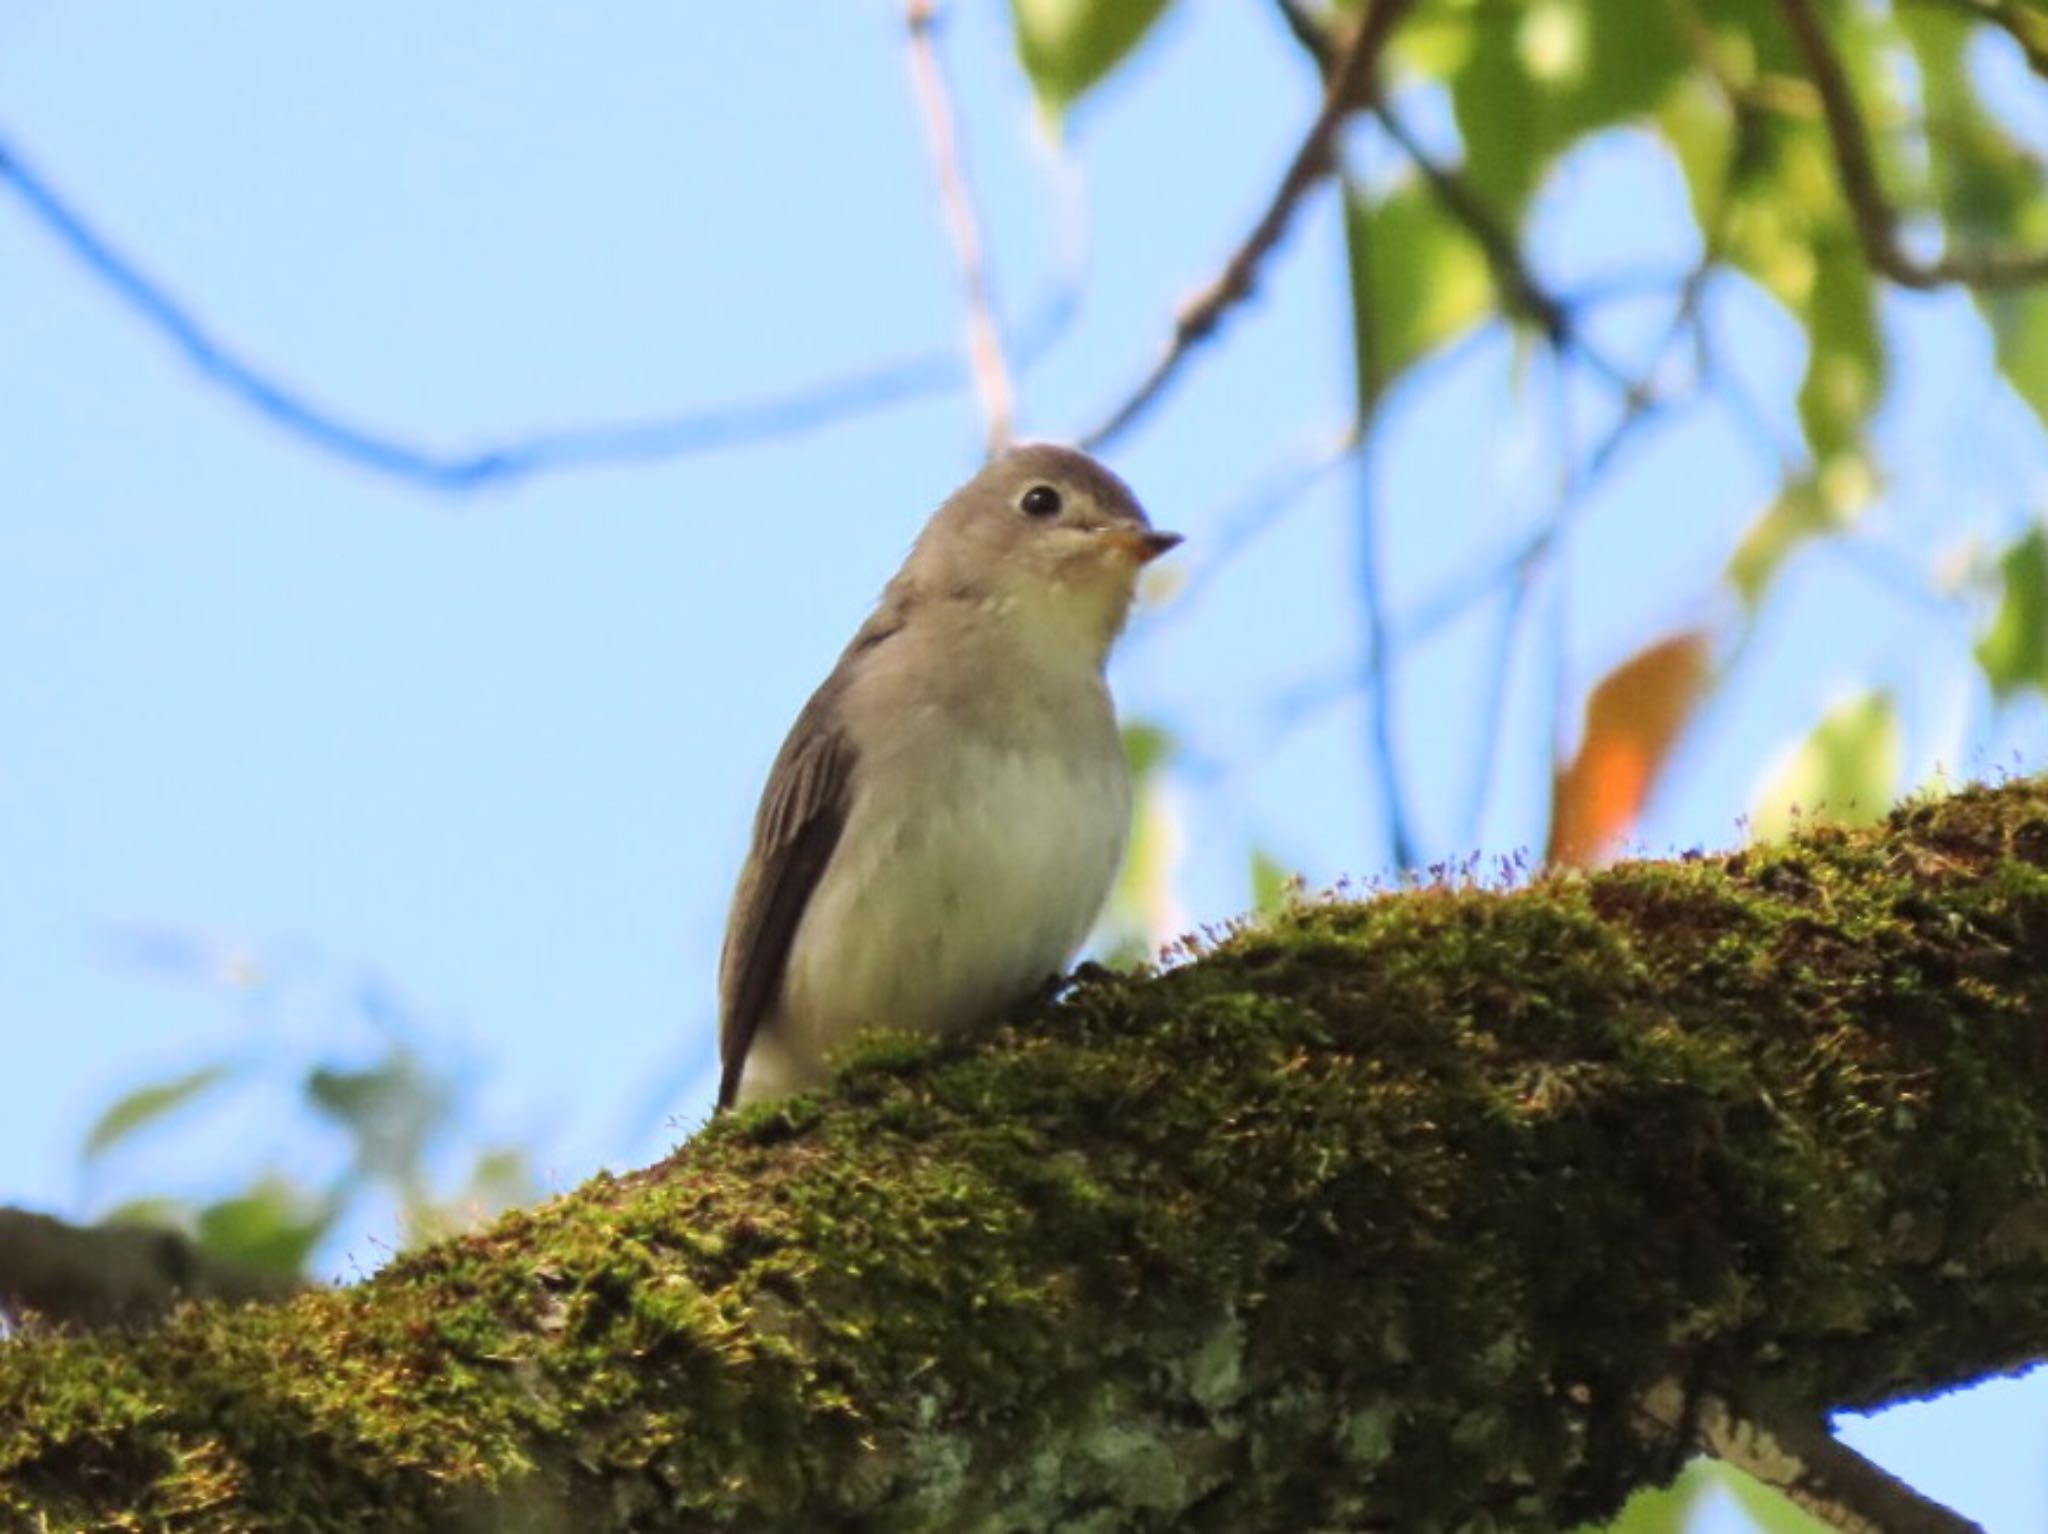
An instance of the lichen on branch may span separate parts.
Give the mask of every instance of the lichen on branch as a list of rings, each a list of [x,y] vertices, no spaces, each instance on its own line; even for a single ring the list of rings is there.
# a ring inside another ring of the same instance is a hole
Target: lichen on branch
[[[702,1131],[667,1160],[402,1259],[364,1284],[271,1307],[190,1307],[145,1333],[29,1336],[0,1349],[0,1526],[238,1528],[1198,1530],[1563,1527],[1608,1516],[1632,1489],[1668,1476],[1687,1447],[1683,1424],[1640,1409],[1654,1389],[1860,1408],[2028,1362],[2048,1343],[2048,783],[2033,780],[1914,805],[1867,833],[1817,829],[1785,846],[1542,879],[1512,893],[1446,885],[1301,907],[1159,975],[1092,982],[980,1046],[944,1052],[883,1040],[828,1097],[751,1110]]]

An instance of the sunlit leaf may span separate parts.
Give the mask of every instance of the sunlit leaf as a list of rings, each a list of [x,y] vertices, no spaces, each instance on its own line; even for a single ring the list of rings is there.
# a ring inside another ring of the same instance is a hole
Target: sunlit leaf
[[[1785,486],[1761,516],[1748,528],[1729,562],[1726,574],[1746,605],[1757,606],[1784,560],[1803,543],[1850,527],[1875,492],[1875,476],[1864,458],[1845,452],[1832,460],[1821,476],[1801,478]]]
[[[1880,819],[1897,797],[1902,754],[1901,735],[1893,698],[1885,692],[1867,692],[1836,706],[1773,774],[1757,800],[1752,816],[1753,835],[1759,840],[1778,840],[1801,824],[1821,820],[1842,824],[1866,824]]]
[[[1167,762],[1174,749],[1174,740],[1170,732],[1155,724],[1141,720],[1125,722],[1120,730],[1127,763],[1134,782],[1142,783]]]
[[[1275,915],[1285,910],[1289,903],[1295,882],[1294,875],[1262,849],[1254,848],[1250,860],[1250,878],[1253,908],[1262,915]]]
[[[333,1210],[279,1178],[265,1178],[242,1195],[207,1206],[197,1215],[197,1234],[202,1247],[211,1254],[282,1276],[302,1272],[307,1256],[329,1228]]]
[[[229,1076],[229,1067],[214,1064],[166,1081],[150,1084],[130,1092],[106,1109],[91,1126],[81,1152],[81,1160],[90,1161],[133,1133],[183,1107]]]
[[[1831,1534],[1831,1528],[1803,1510],[1780,1494],[1750,1477],[1724,1468],[1719,1482],[1761,1534]]]
[[[1375,401],[1408,366],[1484,318],[1494,303],[1493,281],[1484,255],[1463,228],[1446,215],[1426,188],[1411,182],[1375,203],[1359,193],[1347,197],[1346,220],[1360,400]]]
[[[1715,1483],[1705,1462],[1695,1461],[1686,1467],[1671,1486],[1640,1491],[1631,1497],[1621,1514],[1599,1534],[1686,1534],[1691,1518],[1705,1494]],[[1597,1534],[1590,1526],[1575,1534]]]
[[[1658,110],[1658,124],[1684,172],[1695,221],[1702,228],[1716,227],[1725,198],[1736,141],[1736,120],[1723,95],[1706,80],[1692,77],[1670,92]]]
[[[2037,526],[2005,553],[1999,565],[2004,590],[1992,624],[1977,646],[1976,657],[1999,700],[2029,686],[2048,694],[2048,529]]]
[[[1464,173],[1498,215],[1512,227],[1550,164],[1585,134],[1651,114],[1691,62],[1668,7],[1635,0],[1531,0],[1528,4],[1477,6],[1469,14],[1472,45],[1449,83],[1465,154]]]
[[[1555,777],[1548,860],[1584,867],[1600,861],[1639,818],[1660,770],[1707,682],[1709,657],[1706,636],[1693,631],[1660,641],[1627,660],[1597,684],[1587,702],[1584,737],[1576,758]]]
[[[1983,295],[1978,298],[1991,323],[2000,369],[2017,392],[2044,422],[2048,422],[2048,289],[2037,287]]]
[[[1051,113],[1061,113],[1126,59],[1167,8],[1169,0],[1011,0],[1019,56],[1041,102]]]
[[[529,1201],[534,1191],[532,1175],[526,1151],[516,1147],[501,1147],[479,1154],[470,1174],[468,1197],[484,1206],[485,1213],[491,1213]]]
[[[1185,924],[1175,885],[1181,842],[1181,817],[1163,770],[1175,747],[1171,735],[1157,726],[1135,721],[1123,727],[1124,746],[1133,776],[1133,816],[1126,858],[1093,941],[1106,963],[1126,966],[1150,959],[1157,949],[1184,931]]]

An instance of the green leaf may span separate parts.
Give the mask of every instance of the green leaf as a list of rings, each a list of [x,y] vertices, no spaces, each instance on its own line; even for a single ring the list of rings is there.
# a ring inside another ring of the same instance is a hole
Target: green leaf
[[[1684,172],[1695,223],[1703,230],[1719,227],[1737,141],[1735,117],[1719,92],[1710,83],[1695,77],[1682,82],[1660,106],[1657,122]]]
[[[1810,248],[1816,262],[1804,312],[1810,345],[1807,370],[1799,394],[1799,411],[1815,462],[1824,464],[1861,443],[1864,425],[1882,393],[1885,363],[1872,282],[1859,242],[1844,222],[1818,231]]]
[[[1135,783],[1142,785],[1171,758],[1176,745],[1172,734],[1156,724],[1135,720],[1124,723],[1121,730],[1123,746],[1130,774]]]
[[[1837,455],[1820,475],[1801,478],[1784,486],[1765,512],[1747,530],[1729,562],[1726,574],[1747,607],[1756,608],[1785,559],[1802,544],[1851,527],[1875,497],[1877,476],[1869,461],[1851,451]]]
[[[274,1177],[261,1180],[246,1193],[208,1206],[198,1215],[197,1232],[201,1246],[210,1254],[281,1275],[300,1273],[308,1255],[331,1225],[333,1208],[314,1202],[289,1182]]]
[[[518,1147],[502,1147],[479,1153],[469,1178],[468,1198],[483,1205],[486,1213],[493,1213],[511,1206],[531,1201],[534,1195],[533,1180],[526,1152]]]
[[[1011,0],[1019,56],[1041,103],[1054,115],[1061,114],[1129,55],[1166,10],[1169,0]]]
[[[1823,820],[1839,824],[1868,824],[1881,818],[1897,796],[1902,748],[1894,701],[1887,692],[1867,692],[1835,707],[1773,777],[1758,800],[1752,815],[1753,836],[1760,841],[1779,840],[1801,825]]]
[[[1990,319],[1999,367],[2016,391],[2044,422],[2048,424],[2048,288],[2038,287],[1978,295],[1978,300]]]
[[[1999,564],[2004,593],[1991,625],[1977,646],[1976,657],[2000,702],[2028,686],[2048,694],[2048,528],[2037,526],[2006,552]]]
[[[1606,1527],[1605,1534],[1684,1534],[1693,1514],[1704,1495],[1715,1483],[1710,1468],[1705,1461],[1694,1461],[1687,1466],[1670,1486],[1640,1491],[1630,1498],[1620,1515]],[[1593,1534],[1588,1528],[1578,1534]]]
[[[2045,181],[2039,163],[1981,103],[1967,59],[1975,25],[1964,12],[1935,6],[1895,7],[1896,25],[1910,45],[1918,67],[1928,149],[1925,179],[1952,243],[1976,246],[2025,244],[2026,227],[2042,199]]]
[[[399,1046],[376,1068],[353,1072],[319,1068],[309,1074],[305,1090],[312,1103],[347,1129],[357,1141],[357,1165],[366,1173],[405,1184],[421,1179],[426,1145],[445,1124],[450,1106],[445,1086],[425,1073],[409,1050]]]
[[[141,1197],[124,1201],[103,1213],[96,1223],[103,1227],[121,1227],[188,1232],[194,1227],[191,1208],[181,1200],[165,1197]]]
[[[1474,47],[1451,83],[1453,103],[1464,150],[1464,173],[1480,196],[1513,225],[1558,144],[1555,126],[1517,45],[1521,18],[1517,7],[1485,7],[1473,15]]]
[[[1585,134],[1652,114],[1690,65],[1690,56],[1673,23],[1670,7],[1633,0],[1530,0],[1530,4],[1476,6],[1470,14],[1471,47],[1449,82],[1465,154],[1464,171],[1476,191],[1512,226],[1550,164]]]
[[[1719,1477],[1720,1482],[1761,1534],[1830,1534],[1830,1528],[1774,1490],[1747,1476],[1724,1468]]]
[[[1261,915],[1274,916],[1286,910],[1292,899],[1297,877],[1262,849],[1253,848],[1250,861],[1250,878],[1253,908]]]
[[[211,1065],[167,1081],[155,1083],[134,1090],[106,1109],[90,1128],[81,1153],[81,1161],[90,1162],[139,1129],[179,1109],[226,1078],[231,1072],[225,1065]]]
[[[1407,367],[1483,319],[1494,307],[1494,283],[1485,256],[1464,229],[1444,213],[1427,188],[1410,182],[1375,203],[1353,188],[1346,197],[1346,226],[1360,404],[1371,407]]]

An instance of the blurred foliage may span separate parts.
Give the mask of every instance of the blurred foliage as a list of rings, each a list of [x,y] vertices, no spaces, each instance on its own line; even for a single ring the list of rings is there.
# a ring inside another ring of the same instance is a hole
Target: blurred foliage
[[[1887,694],[1873,691],[1835,705],[1769,780],[1752,815],[1753,831],[1761,840],[1781,839],[1803,822],[1822,820],[1843,824],[1868,824],[1881,818],[1898,796],[1901,748],[1899,724],[1893,699]]]
[[[1704,1525],[1710,1504],[1719,1495],[1734,1501],[1761,1534],[1826,1534],[1827,1527],[1779,1494],[1715,1461],[1702,1459],[1691,1462],[1669,1487],[1641,1491],[1631,1498],[1621,1515],[1607,1527],[1609,1534],[1685,1534]]]
[[[1994,620],[1978,646],[1977,658],[1996,695],[2002,699],[2026,687],[2048,695],[2048,531],[2037,526],[2005,553],[2000,566],[2003,591]]]
[[[1347,188],[1345,207],[1358,397],[1365,408],[1375,404],[1408,368],[1484,320],[1495,300],[1491,274],[1483,251],[1423,188],[1410,182],[1375,200],[1358,187]]]
[[[1731,392],[1701,300],[1715,282],[1735,277],[1771,298],[1807,343],[1793,443],[1768,443],[1782,478],[1721,572],[1735,603],[1723,623],[1682,649],[1648,651],[1611,672],[1587,697],[1584,748],[1554,783],[1553,855],[1580,862],[1625,837],[1718,678],[1695,664],[1704,647],[1737,654],[1785,568],[1819,544],[1859,536],[1887,486],[1875,425],[1897,365],[1882,308],[1890,272],[1956,258],[1963,276],[1974,253],[2048,252],[2048,180],[2040,147],[2028,144],[1985,90],[1985,51],[2015,48],[2037,76],[2048,80],[2048,13],[2014,0],[1820,0],[1814,10],[1849,94],[1878,192],[1858,205],[1819,73],[1780,0],[1420,0],[1400,20],[1383,74],[1385,111],[1439,120],[1448,106],[1456,152],[1423,162],[1406,130],[1356,128],[1340,154],[1356,400],[1363,422],[1417,365],[1484,324],[1513,325],[1583,364],[1596,302],[1548,293],[1522,240],[1540,191],[1567,158],[1602,133],[1651,134],[1683,174],[1697,231],[1697,262],[1664,282],[1675,337],[1692,340],[1693,393]],[[2048,692],[2048,539],[2037,503],[2011,507],[2012,540],[1962,596],[1987,612],[1977,656],[1994,707],[2025,691]],[[1167,7],[1114,0],[1017,0],[1018,54],[1040,98],[1056,109],[1114,76]],[[1794,801],[1873,810],[1898,786],[1899,730],[1888,704],[1862,703],[1820,725],[1765,797],[1770,825]],[[1999,370],[2015,394],[2048,420],[2048,285],[2021,271],[1972,290]],[[1343,52],[1364,0],[1276,0],[1275,11],[1323,71]],[[1407,174],[1357,175],[1352,158],[1367,136],[1408,162]],[[1594,369],[1625,393],[1625,365]],[[1632,383],[1647,392],[1654,368]]]
[[[1598,682],[1587,702],[1583,739],[1577,755],[1554,778],[1549,862],[1585,867],[1599,863],[1638,820],[1653,784],[1708,681],[1708,640],[1703,633],[1686,633],[1654,643]]]
[[[242,1002],[258,1048],[131,1088],[98,1116],[80,1148],[81,1166],[99,1178],[112,1162],[122,1184],[146,1183],[159,1160],[205,1161],[207,1144],[231,1133],[229,1186],[200,1197],[163,1189],[131,1190],[101,1213],[101,1223],[175,1228],[194,1238],[206,1253],[276,1275],[304,1275],[316,1250],[335,1232],[395,1218],[395,1234],[408,1245],[451,1233],[533,1195],[526,1153],[516,1146],[477,1144],[469,1100],[451,1070],[428,1067],[429,1029],[389,988],[373,978],[342,988],[342,1019],[328,1016],[334,997],[325,976],[302,977],[290,988],[279,985],[279,970],[238,948],[227,953],[172,932],[123,935],[119,947],[129,958]],[[289,1011],[307,1006],[309,996],[280,994],[286,989],[320,993],[317,1042],[297,1048]],[[367,1034],[369,1063],[340,1063],[332,1054],[362,1054]],[[306,1172],[323,1162],[339,1162],[332,1171]],[[182,1136],[175,1158],[162,1156]]]
[[[1175,896],[1174,875],[1179,845],[1179,814],[1171,793],[1167,772],[1177,750],[1173,735],[1158,724],[1128,720],[1121,726],[1124,749],[1132,780],[1133,822],[1124,862],[1091,943],[1104,962],[1125,968],[1151,961],[1161,949],[1180,935],[1183,922]]]
[[[1019,56],[1044,108],[1056,118],[1128,56],[1167,8],[1168,0],[1011,0]]]

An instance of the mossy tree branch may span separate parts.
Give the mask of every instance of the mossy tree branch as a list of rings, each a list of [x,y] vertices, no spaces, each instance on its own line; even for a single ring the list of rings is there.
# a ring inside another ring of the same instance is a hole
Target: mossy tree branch
[[[146,1334],[30,1337],[0,1351],[0,1525],[214,1528],[1196,1530],[1558,1528],[1609,1516],[1630,1490],[1669,1475],[1698,1427],[1670,1399],[1862,1407],[2016,1367],[2048,1350],[2048,788],[2033,781],[1912,807],[1875,832],[1818,832],[1779,850],[1631,865],[1504,894],[1449,887],[1305,908],[1156,978],[1086,984],[1041,1019],[969,1052],[873,1048],[830,1101],[754,1111],[707,1129],[665,1162],[400,1261],[366,1284],[260,1309],[187,1308]]]

